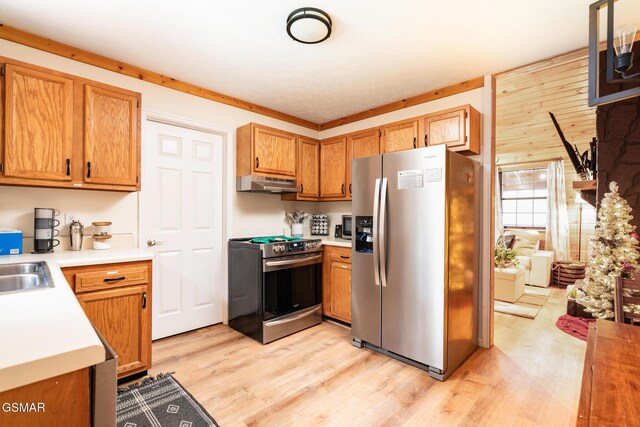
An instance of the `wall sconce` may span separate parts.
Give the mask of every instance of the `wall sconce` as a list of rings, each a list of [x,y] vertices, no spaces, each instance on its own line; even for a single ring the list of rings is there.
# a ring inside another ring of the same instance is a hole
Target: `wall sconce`
[[[625,74],[633,66],[633,54],[632,49],[636,33],[636,27],[632,24],[623,25],[614,29],[614,3],[618,0],[600,0],[590,5],[589,18],[589,106],[595,106],[609,103],[633,97],[640,96],[640,86],[624,90],[599,97],[600,61],[599,43],[600,43],[598,31],[599,27],[599,12],[603,7],[607,7],[607,40],[606,59],[607,83],[623,83],[640,82],[640,73],[629,75]]]

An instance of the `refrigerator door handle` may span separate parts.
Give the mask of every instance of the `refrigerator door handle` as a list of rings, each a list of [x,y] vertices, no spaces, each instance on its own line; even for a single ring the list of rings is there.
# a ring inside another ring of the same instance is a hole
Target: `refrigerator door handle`
[[[380,286],[379,252],[378,251],[379,244],[378,237],[378,229],[379,225],[378,223],[379,207],[380,181],[379,177],[375,182],[374,198],[373,207],[373,246],[374,244],[373,253],[374,275],[374,281],[376,286]]]
[[[386,272],[386,207],[387,185],[387,177],[382,179],[380,208],[379,229],[379,238],[380,266],[380,271],[381,283],[383,287],[387,287]]]

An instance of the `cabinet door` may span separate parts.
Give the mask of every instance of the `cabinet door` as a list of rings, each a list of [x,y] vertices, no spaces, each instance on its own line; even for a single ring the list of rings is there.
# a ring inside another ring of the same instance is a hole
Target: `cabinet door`
[[[354,134],[349,137],[352,147],[352,158],[358,158],[380,154],[380,135],[381,131],[378,129],[374,129],[367,132]]]
[[[296,137],[295,135],[269,128],[256,125],[253,128],[253,147],[254,161],[253,168],[254,172],[286,176],[295,178],[296,174]]]
[[[321,148],[321,164],[320,168],[321,174],[321,178],[320,182],[321,188],[320,196],[330,198],[342,198],[346,197],[347,183],[347,142],[345,137],[341,137],[328,140],[322,141]]]
[[[411,120],[386,126],[383,129],[383,142],[381,150],[383,152],[389,152],[406,150],[416,148],[418,143],[418,120]]]
[[[84,137],[84,181],[91,183],[113,185],[136,186],[138,182],[140,135],[139,137],[139,118],[138,97],[128,93],[91,85],[85,85],[85,97],[84,112],[85,116]]]
[[[88,318],[113,349],[118,356],[118,377],[126,376],[132,373],[143,371],[150,367],[151,355],[151,324],[150,320],[151,302],[147,286],[132,286],[106,291],[100,291],[81,294],[76,296]]]
[[[299,141],[298,148],[299,152],[298,171],[298,177],[301,190],[300,197],[318,197],[320,189],[320,174],[319,170],[320,160],[320,146],[319,141],[303,137],[299,137]]]
[[[465,145],[467,140],[466,127],[466,118],[467,114],[465,109],[460,109],[440,114],[432,115],[425,117],[425,128],[426,142],[428,146],[433,146],[445,144],[447,147],[451,148]]]
[[[333,317],[346,322],[351,323],[351,264],[336,261],[332,261],[330,274],[331,280],[331,312]]]
[[[73,81],[63,77],[18,66],[5,64],[5,141],[3,153],[4,161],[4,176],[11,177],[56,181],[71,181],[70,164],[72,156],[73,132]]]

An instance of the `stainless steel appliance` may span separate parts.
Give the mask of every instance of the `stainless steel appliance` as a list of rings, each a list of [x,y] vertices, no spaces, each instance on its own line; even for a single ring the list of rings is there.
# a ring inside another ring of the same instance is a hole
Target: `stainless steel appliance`
[[[274,193],[300,193],[301,189],[297,187],[297,183],[295,179],[285,179],[251,175],[247,175],[245,176],[240,176],[236,178],[236,192],[243,192]]]
[[[117,355],[98,331],[94,328],[105,349],[105,361],[91,367],[92,386],[91,413],[93,427],[110,427],[116,425],[117,406]]]
[[[343,215],[342,218],[342,237],[350,240],[352,236],[352,215]]]
[[[356,159],[352,163],[354,233],[352,239],[352,327],[353,345],[366,346],[426,370],[433,377],[444,381],[477,347],[477,301],[479,254],[479,164],[442,146],[423,148]]]
[[[283,236],[274,237],[231,239],[228,244],[229,252],[229,326],[265,344],[298,331],[320,323],[322,318],[321,310],[322,296],[322,243],[320,239],[294,239]]]
[[[81,224],[79,220],[74,220],[69,226],[70,248],[71,251],[77,251],[81,250],[82,246],[82,242],[84,234],[83,235],[84,228],[82,224]]]

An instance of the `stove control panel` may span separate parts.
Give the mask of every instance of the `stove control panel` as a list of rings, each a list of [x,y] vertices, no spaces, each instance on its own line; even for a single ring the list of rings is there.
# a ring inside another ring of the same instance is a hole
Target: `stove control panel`
[[[300,252],[305,250],[306,248],[306,244],[303,240],[299,242],[294,242],[288,243],[286,244],[287,248],[287,252]]]
[[[263,256],[265,258],[277,257],[297,254],[317,252],[322,250],[322,242],[319,240],[307,240],[284,242],[280,242],[269,244],[263,246],[264,251]]]

